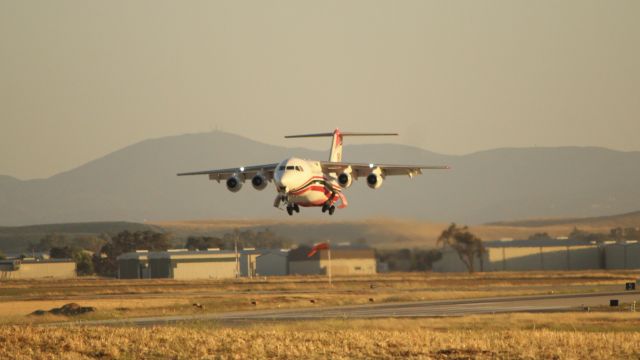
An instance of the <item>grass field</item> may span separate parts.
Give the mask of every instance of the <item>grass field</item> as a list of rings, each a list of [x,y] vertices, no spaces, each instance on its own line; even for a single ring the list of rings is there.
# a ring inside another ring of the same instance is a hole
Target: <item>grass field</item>
[[[395,273],[370,276],[336,277],[331,287],[325,277],[317,276],[296,277],[292,276],[263,279],[180,281],[167,279],[145,280],[113,280],[96,278],[68,280],[16,280],[0,282],[0,324],[19,324],[68,321],[67,316],[57,315],[34,316],[29,314],[36,310],[47,310],[72,302],[97,308],[96,312],[73,317],[72,320],[89,320],[166,315],[185,315],[262,309],[363,304],[373,301],[377,303],[472,298],[498,296],[533,295],[555,293],[569,293],[622,290],[625,282],[638,278],[640,274],[632,271],[608,272],[591,271],[573,272],[553,272],[454,274],[422,273]],[[202,304],[204,308],[194,307],[194,303]]]
[[[297,359],[304,358],[409,358],[454,359],[637,359],[640,355],[640,315],[636,313],[557,313],[553,314],[511,314],[471,316],[455,318],[351,320],[328,320],[308,322],[262,323],[244,325],[206,322],[175,326],[145,328],[125,327],[71,327],[0,326],[0,359],[75,359],[90,358],[113,359],[153,358],[162,359],[183,359],[206,358],[212,359],[277,358]]]
[[[243,310],[367,303],[371,298],[378,302],[465,298],[489,296],[607,291],[621,291],[625,282],[640,277],[638,271],[579,271],[575,272],[544,272],[461,274],[403,273],[353,277],[336,277],[331,288],[324,277],[281,277],[268,279],[209,281],[79,279],[38,281],[14,280],[0,282],[0,359],[154,359],[337,358],[514,359],[631,359],[640,357],[640,314],[627,311],[606,312],[606,307],[590,312],[478,315],[446,318],[392,319],[341,319],[269,322],[217,321],[195,321],[156,327],[115,327],[64,326],[50,323],[59,322],[164,315],[210,313]],[[97,307],[97,312],[75,316],[51,315],[37,316],[28,314],[37,309],[47,310],[71,302]],[[195,302],[204,305],[204,309],[193,307]]]

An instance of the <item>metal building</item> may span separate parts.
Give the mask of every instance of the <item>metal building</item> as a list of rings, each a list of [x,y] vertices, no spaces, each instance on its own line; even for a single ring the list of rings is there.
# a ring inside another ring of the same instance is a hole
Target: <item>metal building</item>
[[[279,250],[269,250],[264,252],[256,258],[256,273],[260,276],[281,276],[289,274],[289,265],[288,261],[289,249],[281,249]]]
[[[345,275],[376,274],[376,262],[374,250],[370,248],[343,246],[336,246],[331,249],[331,273],[334,275]],[[319,250],[312,257],[307,257],[308,248],[299,248],[290,251],[289,256],[289,273],[293,275],[302,275],[327,274],[329,263],[329,250]]]
[[[118,277],[124,279],[161,278],[186,279],[223,279],[236,277],[236,256],[234,252],[214,250],[200,251],[189,251],[185,249],[178,249],[169,251],[153,252],[141,251],[123,254],[118,257]]]
[[[628,241],[624,242],[607,244],[605,247],[605,263],[607,269],[640,269],[640,243],[637,241]]]
[[[148,251],[138,251],[134,252],[126,253],[117,257],[118,269],[118,278],[123,279],[139,279],[150,278],[149,257]]]
[[[501,246],[496,246],[495,242],[490,246],[486,247],[486,252],[482,258],[475,257],[475,271],[516,271],[539,270],[576,270],[599,269],[640,269],[640,244],[636,241],[626,241],[624,242],[606,242],[601,244],[554,246],[509,246],[508,242]],[[440,272],[461,272],[468,271],[455,251],[450,248],[442,248],[442,259],[433,264],[433,271]],[[515,245],[519,242],[511,242]]]
[[[245,277],[253,277],[257,275],[257,258],[262,255],[266,251],[262,250],[257,250],[253,248],[246,248],[238,252],[239,264],[239,272],[240,276]]]

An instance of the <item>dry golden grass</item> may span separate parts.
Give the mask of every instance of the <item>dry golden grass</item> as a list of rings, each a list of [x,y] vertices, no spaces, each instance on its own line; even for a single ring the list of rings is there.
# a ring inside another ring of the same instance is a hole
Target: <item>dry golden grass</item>
[[[289,291],[328,291],[327,276],[281,276],[268,278],[216,280],[184,280],[162,279],[128,280],[105,279],[99,278],[12,280],[0,281],[2,288],[2,299],[39,299],[63,296],[159,294],[214,292]],[[488,287],[539,286],[559,285],[567,286],[613,285],[633,280],[640,275],[640,271],[611,271],[589,270],[587,271],[549,271],[466,273],[436,273],[424,272],[347,276],[335,276],[332,289],[337,291],[367,289],[372,284],[379,288],[408,289],[412,290],[421,289],[435,290],[439,289],[476,290]]]
[[[447,319],[415,319],[335,320],[283,323],[264,323],[253,325],[230,325],[210,322],[181,326],[144,328],[76,327],[68,328],[54,327],[8,326],[0,327],[0,359],[73,359],[96,358],[107,359],[138,358],[179,359],[207,359],[282,358],[286,359],[329,358],[345,359],[360,358],[490,359],[637,359],[640,355],[640,333],[636,331],[640,322],[637,314],[582,314],[548,314],[487,315]]]
[[[57,315],[36,316],[28,315],[37,310],[47,310],[67,304],[71,300],[45,300],[0,302],[0,324],[16,324],[58,322],[73,320],[93,320],[152,316],[166,316],[241,311],[349,305],[368,304],[371,297],[377,303],[473,298],[493,296],[510,296],[539,294],[538,291],[504,290],[502,291],[451,291],[398,293],[354,294],[335,293],[323,294],[303,294],[297,293],[281,295],[277,294],[263,295],[226,295],[161,299],[157,298],[99,299],[73,300],[83,306],[95,307],[98,311],[72,317]],[[193,306],[194,302],[204,305],[204,310]],[[258,305],[252,305],[253,300]]]
[[[324,277],[286,277],[263,280],[189,281],[164,280],[136,281],[85,279],[58,281],[3,281],[0,296],[0,322],[16,324],[0,326],[0,359],[166,358],[174,359],[212,358],[402,358],[463,359],[535,359],[539,358],[578,359],[639,358],[640,314],[627,312],[607,313],[520,314],[479,315],[453,318],[352,320],[329,320],[298,322],[198,322],[172,326],[148,328],[120,327],[43,327],[28,323],[64,322],[71,318],[52,315],[38,317],[25,315],[37,308],[47,309],[72,301],[99,308],[96,313],[82,315],[73,319],[85,320],[275,308],[283,308],[367,303],[370,296],[377,302],[446,299],[491,296],[622,289],[624,282],[638,277],[638,271],[578,271],[572,272],[491,273],[475,274],[385,274],[373,276],[337,277],[330,288]],[[205,304],[205,311],[192,306],[193,301]],[[258,305],[251,305],[250,300],[258,300]]]
[[[71,302],[97,308],[97,312],[74,317],[78,320],[89,320],[148,316],[197,314],[262,309],[365,304],[372,298],[376,303],[437,300],[506,296],[586,292],[609,290],[622,290],[625,282],[639,277],[637,271],[578,271],[574,272],[485,273],[473,274],[396,273],[368,276],[336,277],[332,288],[327,284],[326,277],[316,276],[304,277],[300,276],[276,277],[265,280],[260,279],[179,281],[167,279],[147,280],[124,280],[90,279],[33,281],[19,280],[1,282],[0,305],[0,323],[31,323],[67,321],[65,316],[27,316],[35,310],[47,310]],[[204,304],[204,309],[194,308],[193,303]],[[255,300],[257,305],[250,304]]]

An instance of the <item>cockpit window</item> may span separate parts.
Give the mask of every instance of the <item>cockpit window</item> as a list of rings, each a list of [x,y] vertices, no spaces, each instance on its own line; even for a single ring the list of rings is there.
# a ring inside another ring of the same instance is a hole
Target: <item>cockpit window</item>
[[[280,171],[287,170],[294,170],[302,172],[303,170],[304,169],[300,166],[289,165],[287,166],[282,165],[278,167],[279,172]]]

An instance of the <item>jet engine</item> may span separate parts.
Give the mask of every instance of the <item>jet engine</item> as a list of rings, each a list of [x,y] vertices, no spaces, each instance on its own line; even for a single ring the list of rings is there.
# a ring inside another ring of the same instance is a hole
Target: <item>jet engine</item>
[[[234,174],[226,180],[226,185],[228,190],[232,192],[237,192],[241,189],[243,184],[241,180],[238,176]]]
[[[339,184],[342,188],[347,188],[351,186],[353,179],[352,175],[348,172],[344,172],[339,174],[337,179]]]
[[[258,173],[252,178],[251,182],[253,187],[257,190],[262,190],[267,187],[268,182],[267,178],[262,174]]]
[[[375,173],[371,173],[367,176],[366,181],[368,186],[373,189],[377,189],[380,188],[383,182],[383,177],[379,174]]]

